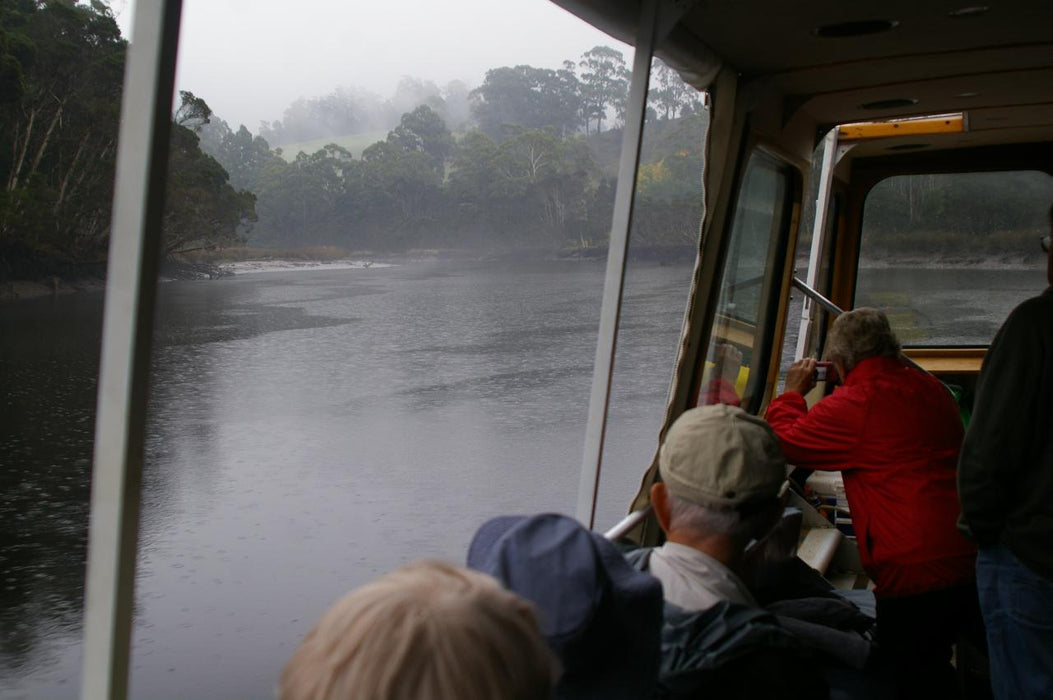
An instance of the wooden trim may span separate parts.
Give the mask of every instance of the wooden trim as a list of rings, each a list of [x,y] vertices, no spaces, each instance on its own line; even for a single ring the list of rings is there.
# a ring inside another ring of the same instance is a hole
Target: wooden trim
[[[978,374],[982,365],[987,349],[982,347],[974,348],[908,348],[903,351],[905,355],[933,374],[941,375],[950,374]]]
[[[942,133],[958,133],[966,131],[964,117],[960,114],[949,116],[874,122],[860,122],[842,125],[838,127],[838,137],[840,142],[845,142],[903,136],[922,135]]]

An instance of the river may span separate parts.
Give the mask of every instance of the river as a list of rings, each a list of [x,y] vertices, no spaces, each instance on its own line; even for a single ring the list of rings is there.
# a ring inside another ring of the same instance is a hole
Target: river
[[[384,268],[266,272],[213,281],[169,283],[161,286],[150,403],[130,695],[145,700],[271,698],[280,668],[319,613],[348,589],[412,559],[428,556],[461,561],[472,532],[492,515],[544,511],[574,513],[604,266],[595,263],[493,264],[416,263]],[[0,523],[0,698],[75,698],[78,690],[84,561],[101,294],[84,293],[0,306]],[[605,528],[622,516],[655,449],[691,271],[689,266],[634,265],[628,277],[597,525]],[[990,335],[1012,305],[1042,287],[1042,274],[983,270],[935,278],[930,271],[914,271],[933,307],[911,316],[917,324],[953,309],[966,337]],[[980,298],[971,290],[978,284],[1000,291]],[[872,271],[875,280],[891,280],[889,271]]]

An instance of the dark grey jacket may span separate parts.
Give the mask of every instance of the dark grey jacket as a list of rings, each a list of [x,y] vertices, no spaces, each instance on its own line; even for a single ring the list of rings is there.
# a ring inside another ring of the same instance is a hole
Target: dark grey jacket
[[[658,688],[654,697],[664,699],[717,698],[721,700],[783,698],[825,699],[830,695],[820,674],[807,671],[812,661],[809,653],[792,633],[780,626],[774,615],[762,610],[724,601],[704,611],[687,611],[667,602],[664,611]],[[646,570],[651,549],[638,549],[625,554],[631,566],[639,570]]]
[[[997,334],[988,351],[977,384],[974,409],[960,457],[958,480],[962,514],[958,527],[981,546],[1002,543],[1037,574],[1053,580],[1053,404],[1053,287],[1017,306]]]

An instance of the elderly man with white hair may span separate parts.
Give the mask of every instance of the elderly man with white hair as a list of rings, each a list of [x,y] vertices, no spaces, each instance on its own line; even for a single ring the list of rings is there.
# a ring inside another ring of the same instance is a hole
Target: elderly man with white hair
[[[666,600],[688,610],[704,610],[723,600],[755,608],[757,603],[738,573],[747,544],[766,535],[780,519],[784,506],[779,492],[786,478],[786,463],[772,429],[762,420],[736,407],[718,404],[690,410],[682,415],[668,431],[659,454],[660,481],[651,486],[651,500],[657,520],[667,536],[665,544],[649,552],[646,570],[662,582]]]
[[[656,517],[666,536],[666,542],[658,548],[639,549],[626,554],[631,565],[660,579],[666,603],[658,697],[673,698],[719,697],[724,698],[826,698],[828,690],[818,673],[807,671],[813,661],[799,638],[779,624],[774,615],[761,609],[741,575],[748,543],[764,537],[780,519],[783,512],[782,486],[786,478],[786,463],[773,432],[764,421],[736,407],[718,404],[691,409],[680,416],[666,433],[659,455],[660,481],[651,488],[651,499]]]

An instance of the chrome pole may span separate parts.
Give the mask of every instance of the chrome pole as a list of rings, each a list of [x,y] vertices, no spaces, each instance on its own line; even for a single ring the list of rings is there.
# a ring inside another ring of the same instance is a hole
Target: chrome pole
[[[139,0],[135,8],[134,27],[126,58],[106,286],[93,467],[83,645],[82,700],[125,700],[127,693],[139,519],[144,434],[162,213],[168,156],[181,0]]]
[[[809,285],[798,278],[794,277],[792,280],[792,284],[805,294],[807,298],[815,302],[829,312],[837,316],[841,315],[845,311],[836,304]]]
[[[798,278],[794,277],[791,283],[817,304],[836,316],[840,316],[845,311],[836,304]],[[901,353],[901,358],[909,365],[923,372],[931,373],[911,358]]]
[[[652,513],[652,506],[648,506],[642,509],[632,512],[604,533],[604,537],[609,540],[617,540],[630,532],[647,518]]]

